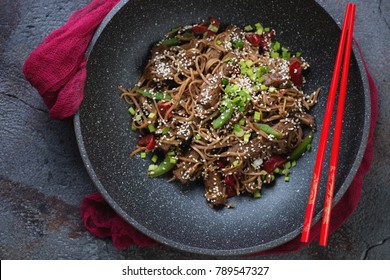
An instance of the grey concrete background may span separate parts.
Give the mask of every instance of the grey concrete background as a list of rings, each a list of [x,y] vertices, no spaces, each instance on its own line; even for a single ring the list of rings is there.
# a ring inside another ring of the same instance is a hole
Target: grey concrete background
[[[24,78],[21,70],[26,57],[50,32],[64,24],[69,16],[77,9],[87,4],[89,0],[62,1],[58,0],[0,0],[0,222],[0,259],[208,259],[212,257],[183,252],[166,247],[139,248],[135,246],[121,251],[116,250],[109,240],[98,239],[89,234],[83,227],[79,213],[79,203],[84,196],[96,190],[83,166],[76,143],[72,122],[55,121],[48,118],[48,111],[37,92]],[[357,7],[355,31],[355,37],[361,46],[366,60],[377,85],[379,97],[379,117],[375,133],[375,152],[371,170],[365,177],[362,197],[356,212],[330,238],[328,248],[322,248],[315,243],[300,252],[264,257],[254,257],[254,259],[390,259],[390,217],[389,213],[390,191],[388,183],[390,179],[390,137],[389,133],[390,105],[387,95],[390,91],[390,57],[389,53],[390,37],[390,0],[363,1],[356,0]],[[318,1],[340,22],[347,1],[337,0]]]

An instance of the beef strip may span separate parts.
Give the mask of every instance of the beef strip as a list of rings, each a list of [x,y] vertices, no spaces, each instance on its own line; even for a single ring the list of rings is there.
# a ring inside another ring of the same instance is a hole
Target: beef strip
[[[213,171],[209,171],[208,170],[207,175],[204,179],[205,191],[205,197],[212,207],[217,206],[222,206],[226,205],[226,202],[227,196],[225,193],[225,189],[224,185],[222,181],[222,177],[221,173]]]
[[[310,128],[314,128],[315,126],[315,120],[313,116],[305,112],[301,113],[294,114],[301,122],[302,123],[310,127]]]
[[[173,174],[174,178],[178,179],[182,184],[187,184],[190,179],[194,176],[197,171],[195,167],[196,164],[200,157],[198,153],[194,150],[190,149],[184,156],[185,157],[194,160],[194,162],[191,162],[183,161],[179,164],[177,166],[173,171]]]
[[[212,83],[210,84],[203,82],[203,83],[200,88],[200,94],[198,95],[197,102],[202,105],[202,106],[205,110],[209,109],[219,102],[220,98],[220,90],[219,85],[221,82],[221,76],[214,80],[210,80],[213,75],[209,74],[205,77]]]
[[[242,144],[238,143],[234,145],[228,149],[227,153],[244,153],[246,158],[250,159],[263,158],[268,156],[272,153],[271,149],[264,149],[263,147],[262,140],[258,138],[255,138],[245,144]],[[236,156],[231,156],[227,158],[228,162],[231,164],[236,160]],[[263,139],[263,141],[269,141],[264,139]]]
[[[223,63],[221,67],[221,71],[224,77],[229,76],[230,76],[232,72],[233,72],[235,67],[233,63]],[[238,61],[239,59],[237,55],[232,52],[228,52],[222,59],[224,62],[230,60],[234,61]]]
[[[264,85],[269,86],[267,87],[271,86],[278,87],[284,82],[283,77],[280,73],[269,73],[262,76],[265,77]]]

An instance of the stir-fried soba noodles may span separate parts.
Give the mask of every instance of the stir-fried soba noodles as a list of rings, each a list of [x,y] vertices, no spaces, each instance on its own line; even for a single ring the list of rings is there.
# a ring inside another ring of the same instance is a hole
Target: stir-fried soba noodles
[[[260,24],[246,26],[242,29],[233,25],[228,26],[222,31],[216,18],[210,18],[209,22],[195,25],[176,28],[167,33],[164,39],[152,48],[151,55],[143,74],[135,87],[129,90],[121,88],[123,98],[129,105],[129,111],[132,116],[132,129],[140,132],[141,136],[132,155],[140,154],[141,158],[150,157],[152,161],[147,174],[153,178],[172,171],[173,178],[183,183],[199,179],[203,180],[205,188],[205,197],[211,206],[231,206],[227,198],[249,192],[255,197],[260,197],[262,184],[272,182],[278,174],[289,180],[290,167],[295,165],[295,161],[309,148],[315,124],[314,117],[307,112],[316,102],[319,90],[307,96],[301,89],[305,82],[302,72],[309,66],[299,53],[293,53],[275,40],[275,31]],[[310,132],[304,135],[304,127],[308,127]]]

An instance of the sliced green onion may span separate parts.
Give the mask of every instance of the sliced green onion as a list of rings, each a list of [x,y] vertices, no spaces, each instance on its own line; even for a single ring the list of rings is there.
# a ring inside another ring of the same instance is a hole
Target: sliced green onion
[[[256,123],[256,126],[260,128],[263,131],[268,134],[272,135],[278,139],[279,139],[283,138],[283,134],[280,132],[276,130],[269,126],[270,125],[260,123]]]
[[[131,126],[131,130],[134,131],[138,130],[137,129],[137,128],[133,123]]]
[[[255,25],[256,29],[256,33],[260,35],[262,35],[263,31],[264,30],[262,25],[260,23],[256,23]]]
[[[223,78],[221,79],[221,83],[223,86],[227,86],[229,84],[229,80],[227,78]]]
[[[236,124],[235,124],[233,128],[234,132],[237,137],[241,137],[244,136],[244,132],[245,133],[243,129],[242,129],[240,125]]]
[[[266,32],[270,32],[270,28],[269,27],[265,27],[264,30]]]
[[[140,156],[142,159],[146,158],[147,154],[146,152],[142,152],[141,151]]]
[[[223,44],[222,43],[222,41],[220,40],[216,40],[216,44],[219,45]]]
[[[208,28],[208,30],[210,30],[215,33],[217,33],[219,29],[217,26],[211,24]]]
[[[245,106],[241,106],[240,108],[239,106],[237,110],[240,112],[245,112],[246,110]]]
[[[248,25],[244,27],[244,30],[247,31],[252,31],[253,29],[254,28],[250,25]]]
[[[171,157],[169,161],[171,162],[169,163],[176,164],[177,160],[176,158],[172,157]]]
[[[262,86],[260,87],[262,91],[264,91],[268,89],[268,87],[264,85],[260,85]]]
[[[291,161],[291,166],[294,167],[298,164],[297,163],[296,160],[292,160],[294,161]]]
[[[129,113],[134,116],[136,113],[135,109],[132,107],[131,106],[128,110]]]
[[[270,86],[268,90],[271,94],[272,93],[275,92],[276,88],[272,86]]]
[[[166,154],[170,156],[175,156],[175,152],[173,151],[171,151]]]
[[[286,168],[282,170],[282,174],[286,176],[288,176],[291,172],[289,168]]]
[[[169,130],[169,127],[165,127],[162,132],[163,136],[164,135],[168,134]]]
[[[241,101],[241,97],[239,96],[236,97],[232,100],[234,104],[235,102],[236,104],[240,102]]]
[[[260,71],[263,73],[267,73],[271,70],[270,69],[268,66],[264,66],[264,65],[260,67]]]
[[[199,140],[203,138],[198,134],[193,137],[197,140]]]
[[[246,60],[245,62],[246,66],[250,67],[255,63],[251,60]]]
[[[301,52],[296,52],[296,55],[294,55],[298,58],[301,57]]]
[[[148,172],[156,170],[158,167],[158,165],[152,164],[148,166]]]
[[[283,51],[282,54],[282,58],[285,59],[289,59],[291,56],[290,52],[286,51]]]
[[[233,41],[232,44],[232,46],[236,48],[240,48],[244,46],[244,42],[242,41]]]
[[[223,61],[226,63],[231,62],[233,60],[231,58],[227,58]]]
[[[266,77],[263,76],[261,77],[257,80],[258,83],[262,83],[266,81]]]
[[[277,52],[271,52],[270,54],[271,58],[275,58],[279,57],[279,53]]]
[[[244,136],[244,142],[247,142],[245,143],[249,142],[251,135],[250,133],[246,134]]]
[[[261,193],[259,189],[256,189],[253,193],[253,197],[257,199],[260,198],[261,198]]]
[[[249,76],[252,81],[255,82],[257,78],[256,73],[254,73]]]
[[[149,124],[148,126],[149,132],[150,132],[152,133],[156,131],[154,124]]]
[[[285,182],[289,182],[289,177],[287,176],[285,176],[284,180]]]
[[[256,121],[260,121],[261,117],[261,112],[257,111],[255,111],[254,116],[254,120]]]
[[[235,92],[235,90],[233,86],[231,85],[227,85],[225,88],[225,92],[229,94],[231,94]]]
[[[277,41],[273,43],[271,47],[272,47],[272,49],[276,51],[280,50],[281,46],[280,42]]]
[[[155,163],[158,161],[158,157],[156,154],[154,155],[153,156],[151,159],[152,162]]]
[[[246,121],[246,120],[247,119],[243,118],[239,121],[239,125],[243,126],[244,124],[245,126]]]
[[[156,115],[156,114],[152,112],[152,114],[151,112],[148,116],[148,118],[152,119],[157,116]]]
[[[242,61],[239,62],[239,65],[242,67],[247,68],[246,62],[242,60]]]
[[[237,167],[239,165],[239,161],[237,160],[232,163],[234,167]]]

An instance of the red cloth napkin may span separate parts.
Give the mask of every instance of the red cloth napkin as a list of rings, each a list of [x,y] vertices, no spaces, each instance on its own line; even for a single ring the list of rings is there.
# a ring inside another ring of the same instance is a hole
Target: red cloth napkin
[[[84,95],[84,83],[86,76],[86,63],[85,52],[93,36],[96,29],[110,10],[120,1],[118,0],[94,0],[90,4],[74,13],[69,19],[67,23],[50,34],[44,40],[30,55],[27,59],[23,68],[23,72],[27,80],[38,90],[49,110],[49,116],[54,119],[64,119],[73,115],[77,112]]]
[[[86,63],[85,52],[96,29],[107,14],[119,1],[115,0],[94,0],[87,6],[77,11],[71,16],[66,24],[48,35],[44,41],[30,54],[23,67],[23,72],[27,80],[38,90],[49,110],[49,116],[54,119],[65,119],[75,114],[80,106],[84,93],[84,83],[86,76]],[[113,243],[119,250],[135,244],[141,247],[156,245],[157,242],[144,235],[135,229],[116,214],[99,193],[93,193],[82,200],[80,210],[84,225],[90,233],[100,238],[106,238],[111,237]],[[355,210],[359,202],[362,190],[362,181],[365,174],[369,169],[373,154],[373,137],[377,116],[377,90],[373,79],[368,70],[365,61],[364,65],[368,78],[372,104],[372,110],[371,123],[367,147],[361,164],[355,177],[346,193],[332,210],[332,218],[330,228],[330,233],[334,232]],[[311,242],[319,238],[321,226],[320,222],[312,227],[310,242],[306,243],[301,243],[298,237],[285,244],[267,251],[261,252],[253,255],[262,255],[293,252],[306,247]],[[360,55],[361,50],[357,44]]]

